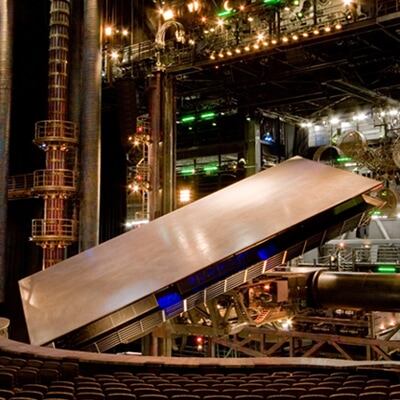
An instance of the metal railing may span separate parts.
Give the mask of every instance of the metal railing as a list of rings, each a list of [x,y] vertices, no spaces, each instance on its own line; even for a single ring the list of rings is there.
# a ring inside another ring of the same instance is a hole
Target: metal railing
[[[300,19],[294,10],[280,14],[279,30],[273,23],[268,28],[264,19],[265,8],[254,9],[254,15],[260,14],[260,20],[257,22],[265,32],[264,42],[269,42],[268,47],[279,45],[282,39],[286,43],[301,42],[304,38],[313,37],[316,29],[321,34],[332,33],[346,26],[362,21],[375,19],[377,15],[386,15],[398,11],[400,0],[362,0],[346,6],[342,0],[333,0],[324,4],[317,3],[315,12],[305,14]],[[118,71],[118,66],[128,67],[146,60],[156,60],[157,56],[161,57],[159,61],[168,68],[191,64],[207,59],[212,51],[228,50],[232,52],[238,45],[237,32],[233,29],[213,29],[206,32],[205,36],[196,41],[196,46],[187,45],[176,48],[173,40],[168,41],[164,49],[160,51],[152,41],[146,41],[129,46],[121,47],[120,51],[121,55],[119,62],[114,65]],[[252,53],[258,46],[261,51],[264,47],[263,43],[254,44],[254,32],[250,29],[249,34],[241,36],[241,52],[247,52],[246,47],[250,45]]]
[[[69,242],[77,240],[77,224],[75,220],[69,219],[34,219],[32,222],[32,239],[37,242],[40,241],[62,241]]]
[[[33,187],[34,191],[48,191],[54,190],[75,191],[77,187],[77,177],[75,172],[71,170],[59,169],[61,170],[38,170],[34,172]]]
[[[382,16],[398,12],[400,12],[400,0],[377,0],[376,3],[376,8],[377,16]]]
[[[9,192],[22,191],[30,190],[33,186],[33,174],[26,174],[22,175],[18,175],[10,176],[8,180],[8,190]]]
[[[78,142],[78,133],[77,128],[75,123],[69,121],[53,120],[43,120],[45,121],[40,121],[35,124],[35,143],[40,145],[46,145],[47,142],[60,142],[74,143],[74,144]]]

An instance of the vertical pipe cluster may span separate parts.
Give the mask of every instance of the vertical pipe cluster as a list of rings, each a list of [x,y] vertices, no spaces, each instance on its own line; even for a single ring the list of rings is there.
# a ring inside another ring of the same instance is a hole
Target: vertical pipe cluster
[[[81,201],[80,212],[80,251],[86,250],[98,244],[99,240],[100,200],[100,183],[101,107],[101,30],[100,15],[101,5],[99,0],[84,0],[83,36],[82,75],[83,79],[82,86],[83,98],[81,120],[81,179],[82,183],[80,197]]]
[[[11,103],[12,60],[12,14],[11,7],[13,0],[0,0],[0,302],[4,301],[5,278],[6,268],[5,252],[6,248],[7,197],[8,166],[9,156],[10,125]]]
[[[63,260],[66,256],[66,247],[76,240],[77,228],[77,223],[71,200],[76,194],[76,150],[78,139],[76,125],[68,119],[68,69],[69,47],[70,13],[70,0],[51,0],[50,13],[48,92],[48,120],[36,122],[35,143],[46,153],[46,169],[34,171],[34,190],[36,194],[44,199],[44,214],[43,219],[33,220],[32,231],[32,238],[34,242],[43,248],[43,270]]]

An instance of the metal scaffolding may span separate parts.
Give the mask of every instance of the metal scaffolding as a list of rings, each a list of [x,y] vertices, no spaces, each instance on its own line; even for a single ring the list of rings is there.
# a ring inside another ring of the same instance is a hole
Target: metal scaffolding
[[[34,143],[46,153],[46,169],[35,171],[33,175],[33,191],[36,196],[44,199],[44,211],[43,218],[32,220],[32,240],[43,249],[43,269],[50,267],[66,258],[66,247],[77,240],[77,220],[75,206],[71,201],[75,196],[77,189],[77,154],[78,134],[76,125],[67,119],[68,111],[68,67],[69,45],[70,11],[70,0],[52,0],[50,11],[50,34],[48,86],[48,120],[36,122]]]

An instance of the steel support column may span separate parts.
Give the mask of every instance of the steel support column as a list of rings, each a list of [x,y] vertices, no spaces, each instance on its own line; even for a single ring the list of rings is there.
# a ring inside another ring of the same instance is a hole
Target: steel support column
[[[80,0],[71,0],[71,43],[74,43],[70,50],[71,55],[70,58],[70,67],[69,94],[70,92],[69,101],[69,116],[71,120],[75,122],[80,120],[81,110],[82,91],[81,88],[82,82],[81,78],[82,72],[81,68],[82,54],[82,31],[83,5]]]
[[[245,135],[246,151],[245,158],[247,163],[246,168],[245,176],[247,177],[253,175],[261,170],[261,155],[260,132],[260,126],[258,122],[254,120],[249,120],[251,121],[246,121],[245,128]]]
[[[175,174],[176,152],[176,132],[175,109],[174,83],[173,78],[160,71],[156,71],[149,81],[150,116],[151,144],[149,147],[149,163],[151,170],[151,185],[149,211],[151,220],[168,213],[174,210],[175,206],[176,179]]]
[[[162,179],[161,183],[162,187],[162,214],[167,214],[175,209],[176,193],[176,109],[174,89],[174,78],[165,74],[163,78],[162,107],[162,114],[161,112],[163,137],[162,144]]]
[[[12,0],[0,0],[0,302],[4,301],[5,280],[6,268],[6,261],[5,257],[6,249],[7,209],[8,170],[9,154],[10,128],[11,102],[12,64]]]
[[[80,192],[81,196],[80,211],[80,250],[82,251],[97,245],[99,240],[100,202],[100,173],[101,125],[101,11],[101,2],[97,0],[84,0],[83,21],[83,35],[82,46],[85,50],[82,59],[82,91],[83,95],[82,102],[81,127],[81,185]]]
[[[161,216],[161,196],[160,175],[159,171],[160,167],[161,147],[161,108],[162,78],[163,72],[157,71],[149,80],[149,84],[148,88],[149,92],[149,109],[150,119],[151,141],[149,148],[149,164],[151,172],[150,181],[149,204],[149,219],[152,220],[160,216]]]

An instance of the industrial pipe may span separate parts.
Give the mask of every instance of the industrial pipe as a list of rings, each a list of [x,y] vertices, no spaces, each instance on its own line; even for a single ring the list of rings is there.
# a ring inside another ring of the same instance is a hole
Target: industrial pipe
[[[400,311],[400,274],[357,273],[334,272],[323,270],[314,274],[312,278],[311,291],[311,297],[314,306],[326,308],[359,308],[368,311],[391,311],[396,312]]]
[[[5,256],[6,250],[7,205],[8,171],[10,131],[11,99],[12,69],[12,4],[13,0],[0,0],[0,302],[4,301],[6,262]]]
[[[84,50],[82,58],[82,104],[81,127],[81,184],[80,191],[81,195],[80,212],[80,252],[97,245],[99,241],[100,207],[100,163],[101,157],[100,153],[101,145],[101,73],[101,2],[97,0],[85,0],[83,14],[83,42],[82,46]]]

